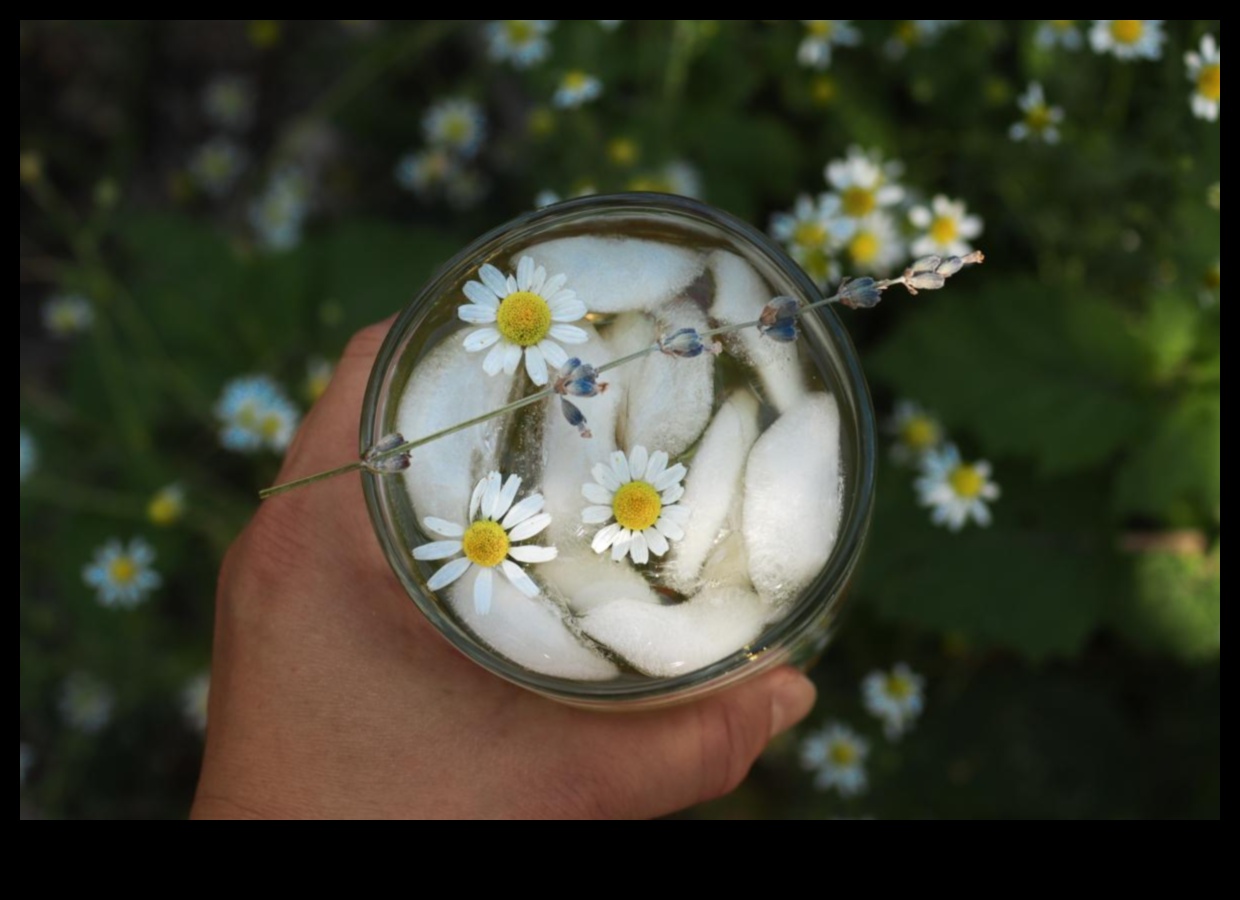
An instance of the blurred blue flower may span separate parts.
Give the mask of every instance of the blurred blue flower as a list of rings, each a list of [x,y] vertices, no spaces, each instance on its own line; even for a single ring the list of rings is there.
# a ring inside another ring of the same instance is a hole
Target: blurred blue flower
[[[96,551],[94,559],[83,571],[83,579],[88,586],[96,590],[98,602],[107,608],[132,609],[143,603],[150,593],[162,586],[162,578],[152,567],[157,557],[153,548],[143,539],[135,537],[126,548],[120,540],[112,540]]]
[[[238,378],[227,384],[216,406],[216,415],[221,425],[220,441],[226,449],[241,453],[255,453],[265,448],[281,454],[287,449],[300,422],[300,413],[278,384],[268,377],[260,375]]]

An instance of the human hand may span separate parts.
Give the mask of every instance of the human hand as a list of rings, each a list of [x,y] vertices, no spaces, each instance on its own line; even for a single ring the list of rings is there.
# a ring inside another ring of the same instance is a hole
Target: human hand
[[[612,715],[573,710],[509,685],[460,655],[423,618],[392,574],[372,530],[358,477],[343,477],[264,503],[225,559],[219,585],[207,750],[193,815],[198,818],[410,818],[417,819],[654,818],[724,795],[739,785],[770,739],[806,717],[816,699],[812,684],[798,672],[785,668],[693,705],[651,713]],[[368,375],[389,325],[365,329],[352,341],[325,396],[311,412],[288,454],[281,481],[331,468],[356,455],[357,425]]]

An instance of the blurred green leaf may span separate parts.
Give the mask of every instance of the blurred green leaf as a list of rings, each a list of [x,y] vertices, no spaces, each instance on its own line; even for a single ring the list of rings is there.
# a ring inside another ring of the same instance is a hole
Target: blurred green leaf
[[[1115,503],[1120,511],[1158,516],[1173,511],[1177,503],[1189,504],[1210,518],[1217,519],[1221,514],[1221,396],[1209,391],[1191,396],[1159,420],[1152,435],[1138,445],[1117,476]]]
[[[1144,650],[1169,655],[1189,663],[1209,662],[1217,659],[1221,651],[1221,544],[1210,554],[1159,552],[1141,554],[1135,566],[1135,589],[1117,600],[1109,612],[1109,623],[1126,638]]]

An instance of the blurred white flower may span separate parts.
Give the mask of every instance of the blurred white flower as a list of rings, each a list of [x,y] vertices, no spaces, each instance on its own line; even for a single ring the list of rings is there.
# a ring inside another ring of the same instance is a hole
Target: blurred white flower
[[[1062,108],[1048,105],[1041,83],[1033,82],[1019,99],[1018,103],[1023,115],[1023,120],[1012,125],[1009,134],[1013,141],[1040,141],[1050,144],[1058,143],[1061,137],[1059,126],[1063,123],[1065,115]]]
[[[106,608],[132,609],[142,604],[152,592],[162,586],[162,577],[153,568],[156,557],[154,549],[143,538],[134,538],[127,547],[119,540],[112,540],[96,551],[93,561],[83,571],[83,581],[96,591],[98,602]]]
[[[287,449],[300,422],[300,414],[281,387],[268,377],[259,375],[235,379],[227,384],[215,410],[217,419],[221,427],[220,438],[222,446],[231,451],[252,454],[265,448],[281,454]]]
[[[452,98],[440,101],[431,107],[424,117],[423,126],[427,141],[433,147],[441,147],[464,159],[472,158],[477,154],[486,136],[486,118],[480,105],[468,99]]]
[[[202,101],[204,113],[211,124],[221,129],[236,132],[245,132],[253,126],[256,116],[256,96],[253,81],[241,76],[229,75],[215,78],[205,88]]]
[[[154,494],[147,507],[147,516],[150,522],[158,527],[166,528],[176,524],[183,518],[186,510],[186,494],[182,485],[174,483],[161,489]]]
[[[861,34],[852,24],[852,20],[801,20],[807,31],[798,52],[798,60],[802,65],[819,70],[825,70],[831,65],[834,46],[857,46],[861,41]]]
[[[93,327],[95,320],[95,312],[92,303],[82,295],[57,295],[45,301],[41,309],[42,319],[45,327],[52,336],[63,339],[86,333]]]
[[[865,679],[862,686],[863,700],[868,712],[883,723],[887,739],[894,741],[901,739],[911,728],[924,711],[925,703],[925,679],[916,673],[906,664],[900,663],[890,672],[873,672]]]
[[[1077,25],[1080,20],[1044,20],[1038,29],[1035,39],[1038,45],[1046,49],[1052,49],[1059,47],[1070,50],[1080,50],[1084,44],[1084,38]]]
[[[1164,20],[1093,20],[1094,24],[1090,32],[1090,41],[1095,53],[1113,55],[1119,59],[1127,61],[1143,59],[1154,60],[1160,59],[1165,41]]]
[[[495,20],[488,23],[486,30],[490,56],[493,61],[511,63],[516,69],[529,69],[543,62],[549,54],[551,49],[548,36],[559,20]]]
[[[971,464],[964,463],[958,449],[953,445],[948,445],[940,450],[926,454],[922,460],[922,477],[917,481],[916,488],[922,506],[932,509],[932,520],[935,525],[943,526],[954,532],[959,532],[972,520],[982,527],[988,527],[993,520],[989,505],[1000,498],[1002,492],[992,479],[993,471],[991,465],[984,461]]]
[[[823,288],[839,280],[841,274],[836,255],[856,231],[856,222],[842,215],[840,198],[836,195],[824,194],[816,199],[808,195],[800,195],[792,212],[776,213],[771,222],[771,235],[784,246],[795,261]]]
[[[594,101],[602,95],[603,89],[602,82],[597,78],[581,70],[572,70],[564,75],[555,93],[553,100],[554,105],[561,109],[576,109]]]
[[[208,196],[218,199],[228,195],[236,185],[247,165],[247,154],[232,138],[218,137],[210,140],[195,152],[189,164],[189,171],[195,183]]]
[[[852,729],[841,723],[831,723],[821,730],[812,734],[803,740],[800,751],[801,764],[807,771],[815,772],[815,786],[822,791],[836,790],[843,798],[853,798],[864,794],[868,789],[868,778],[865,766],[870,750],[869,744]]]
[[[907,252],[894,218],[886,212],[876,212],[855,223],[855,230],[847,243],[846,250],[854,271],[858,273],[884,275],[905,261]]]
[[[862,219],[879,211],[899,204],[904,200],[905,191],[898,181],[904,171],[901,163],[885,161],[878,151],[867,152],[855,146],[850,148],[846,158],[829,163],[825,170],[826,180],[839,199],[842,214],[853,219]]]
[[[897,462],[905,464],[916,462],[923,456],[939,447],[944,439],[944,430],[939,420],[920,405],[912,401],[904,400],[897,404],[894,414],[887,424],[887,431],[896,441],[892,451],[892,456]]]
[[[286,168],[276,173],[271,179],[262,195],[253,202],[250,211],[250,222],[261,245],[271,251],[285,251],[293,249],[301,242],[305,221],[309,212],[310,187],[305,175],[297,168]]]
[[[971,242],[983,233],[983,222],[979,217],[969,214],[964,201],[954,201],[940,194],[934,198],[930,207],[921,206],[915,207],[909,213],[910,222],[924,234],[912,244],[912,252],[915,257],[925,257],[936,255],[947,257],[965,257],[974,251]]]
[[[208,722],[208,709],[210,689],[210,677],[209,673],[203,673],[191,680],[182,691],[181,700],[182,713],[185,721],[194,731],[200,734],[205,734]]]
[[[1195,83],[1195,89],[1191,97],[1193,113],[1199,118],[1211,121],[1218,121],[1221,111],[1221,49],[1216,39],[1211,34],[1202,38],[1199,52],[1190,52],[1185,56],[1189,79]]]
[[[84,734],[93,735],[100,733],[110,724],[115,704],[115,697],[112,689],[93,676],[79,671],[69,676],[62,688],[59,703],[60,716],[68,726]]]

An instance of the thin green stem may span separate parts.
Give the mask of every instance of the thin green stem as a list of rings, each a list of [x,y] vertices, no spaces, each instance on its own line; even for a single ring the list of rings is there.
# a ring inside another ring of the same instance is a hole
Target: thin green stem
[[[259,495],[261,500],[266,500],[274,498],[298,489],[331,479],[364,468],[364,462],[356,461],[327,472],[320,473],[262,490]]]

